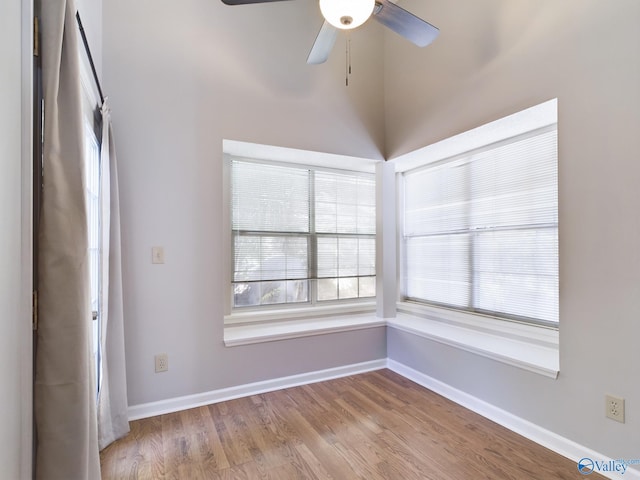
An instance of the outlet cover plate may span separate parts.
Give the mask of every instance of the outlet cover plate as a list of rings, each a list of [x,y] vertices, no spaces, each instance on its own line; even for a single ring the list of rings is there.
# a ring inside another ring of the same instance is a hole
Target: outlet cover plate
[[[159,354],[154,356],[155,362],[155,372],[157,373],[164,372],[168,371],[168,355],[166,354]]]
[[[606,409],[606,416],[611,419],[623,423],[625,422],[625,402],[624,398],[617,397],[612,395],[605,395]]]

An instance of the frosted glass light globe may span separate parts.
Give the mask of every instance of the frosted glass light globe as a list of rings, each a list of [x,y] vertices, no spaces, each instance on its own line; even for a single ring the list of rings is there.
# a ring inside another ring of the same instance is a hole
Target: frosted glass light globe
[[[375,0],[319,0],[320,9],[325,19],[333,26],[340,29],[353,29],[363,24],[372,14],[375,4]]]

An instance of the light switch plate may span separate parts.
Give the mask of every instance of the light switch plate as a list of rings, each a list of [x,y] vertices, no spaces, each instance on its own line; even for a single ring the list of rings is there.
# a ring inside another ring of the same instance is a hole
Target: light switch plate
[[[153,247],[152,248],[152,263],[155,264],[164,264],[165,262],[164,251],[163,247],[159,246],[155,246]]]

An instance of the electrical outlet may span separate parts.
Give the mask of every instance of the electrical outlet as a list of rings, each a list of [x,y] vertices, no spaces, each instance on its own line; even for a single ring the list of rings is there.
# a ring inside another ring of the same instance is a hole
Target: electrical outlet
[[[606,416],[609,418],[617,421],[623,423],[625,422],[625,402],[623,398],[616,397],[611,395],[605,395],[606,407]]]
[[[168,356],[165,352],[165,354],[161,354],[155,355],[155,372],[157,373],[164,372],[168,371]]]

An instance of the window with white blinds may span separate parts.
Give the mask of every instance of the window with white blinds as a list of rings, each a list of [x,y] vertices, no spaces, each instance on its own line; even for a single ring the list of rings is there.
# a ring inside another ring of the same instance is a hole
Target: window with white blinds
[[[475,151],[403,173],[403,294],[406,299],[543,324],[558,324],[559,314],[558,235],[557,127],[553,125]]]
[[[231,209],[233,264],[232,280],[234,308],[281,304],[313,304],[321,302],[375,297],[375,178],[373,174],[345,171],[330,171],[307,166],[271,164],[231,156]]]

